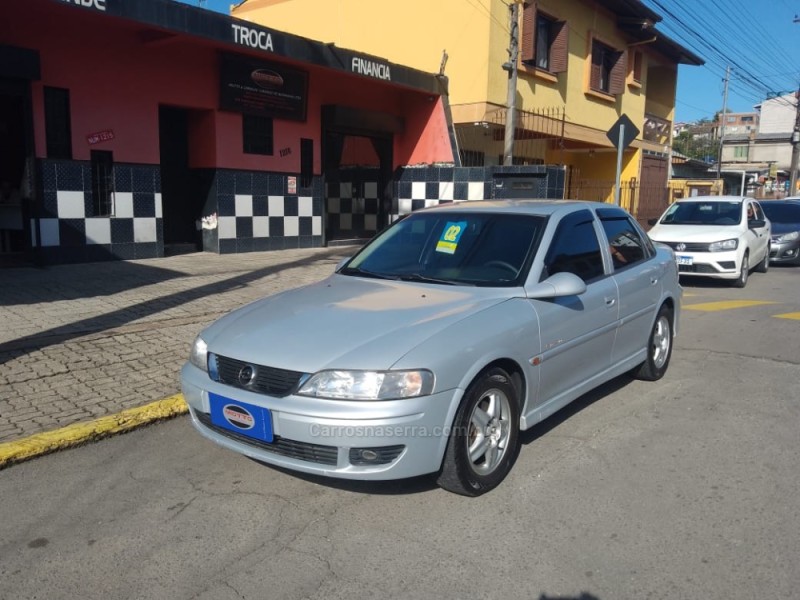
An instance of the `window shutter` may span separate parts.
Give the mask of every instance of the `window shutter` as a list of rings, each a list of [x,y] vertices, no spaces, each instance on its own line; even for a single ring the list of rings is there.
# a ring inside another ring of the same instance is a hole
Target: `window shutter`
[[[534,61],[535,55],[535,41],[536,19],[536,7],[534,2],[525,2],[523,6],[522,33],[522,40],[520,54],[520,60],[524,62],[530,62]]]
[[[622,94],[624,89],[626,70],[626,53],[622,52],[614,52],[614,58],[615,58],[613,67],[611,69],[609,81],[609,93],[613,95]]]
[[[553,73],[561,73],[567,71],[568,59],[568,51],[569,29],[566,21],[561,21],[553,24],[553,38],[550,55],[550,71]]]
[[[597,90],[601,89],[600,83],[601,79],[603,56],[602,48],[595,41],[592,45],[591,72],[590,77],[590,88]]]

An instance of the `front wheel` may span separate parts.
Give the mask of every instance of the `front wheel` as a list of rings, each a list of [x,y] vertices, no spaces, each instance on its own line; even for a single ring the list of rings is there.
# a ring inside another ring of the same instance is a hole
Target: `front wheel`
[[[770,247],[767,247],[766,253],[762,261],[758,263],[756,267],[756,271],[760,273],[767,273],[769,269],[770,263]]]
[[[519,408],[518,395],[506,371],[493,367],[479,376],[468,388],[456,414],[437,483],[446,490],[466,496],[478,496],[495,488],[506,477],[516,459],[519,446]]]
[[[750,267],[749,264],[749,256],[746,252],[743,257],[739,277],[733,281],[733,287],[740,288],[744,288],[746,285],[748,280]]]
[[[648,381],[655,381],[663,377],[667,370],[671,357],[673,337],[673,311],[667,306],[662,306],[658,314],[650,334],[647,348],[648,354],[646,359],[635,373],[636,378]]]

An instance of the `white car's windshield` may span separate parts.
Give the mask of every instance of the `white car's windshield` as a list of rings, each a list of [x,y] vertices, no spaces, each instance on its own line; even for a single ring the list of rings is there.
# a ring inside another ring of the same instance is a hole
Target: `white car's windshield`
[[[342,269],[340,274],[453,285],[504,286],[520,285],[530,265],[530,259],[546,221],[543,217],[513,214],[455,212],[415,213],[395,224],[373,240]]]
[[[678,202],[672,205],[661,219],[660,224],[665,225],[735,225],[742,222],[742,201],[716,201],[710,200],[706,201]]]

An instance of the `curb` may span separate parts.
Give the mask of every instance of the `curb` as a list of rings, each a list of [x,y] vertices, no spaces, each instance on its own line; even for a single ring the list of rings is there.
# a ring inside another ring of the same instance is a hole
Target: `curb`
[[[56,430],[39,433],[23,439],[0,444],[0,469],[47,454],[79,445],[91,441],[96,441],[119,433],[123,433],[154,422],[171,418],[188,412],[188,408],[181,393],[140,407],[133,408],[88,422],[76,423]]]

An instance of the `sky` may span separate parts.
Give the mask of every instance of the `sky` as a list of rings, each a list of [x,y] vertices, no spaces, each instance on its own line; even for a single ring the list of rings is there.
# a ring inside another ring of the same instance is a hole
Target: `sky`
[[[731,67],[727,106],[728,112],[751,112],[755,106],[773,94],[783,95],[800,89],[800,0],[642,0],[645,5],[663,17],[656,28],[706,61],[704,66],[679,66],[675,122],[692,122],[705,118],[710,119],[723,108],[723,96],[726,67]],[[228,14],[230,6],[240,0],[179,0],[185,3]]]

